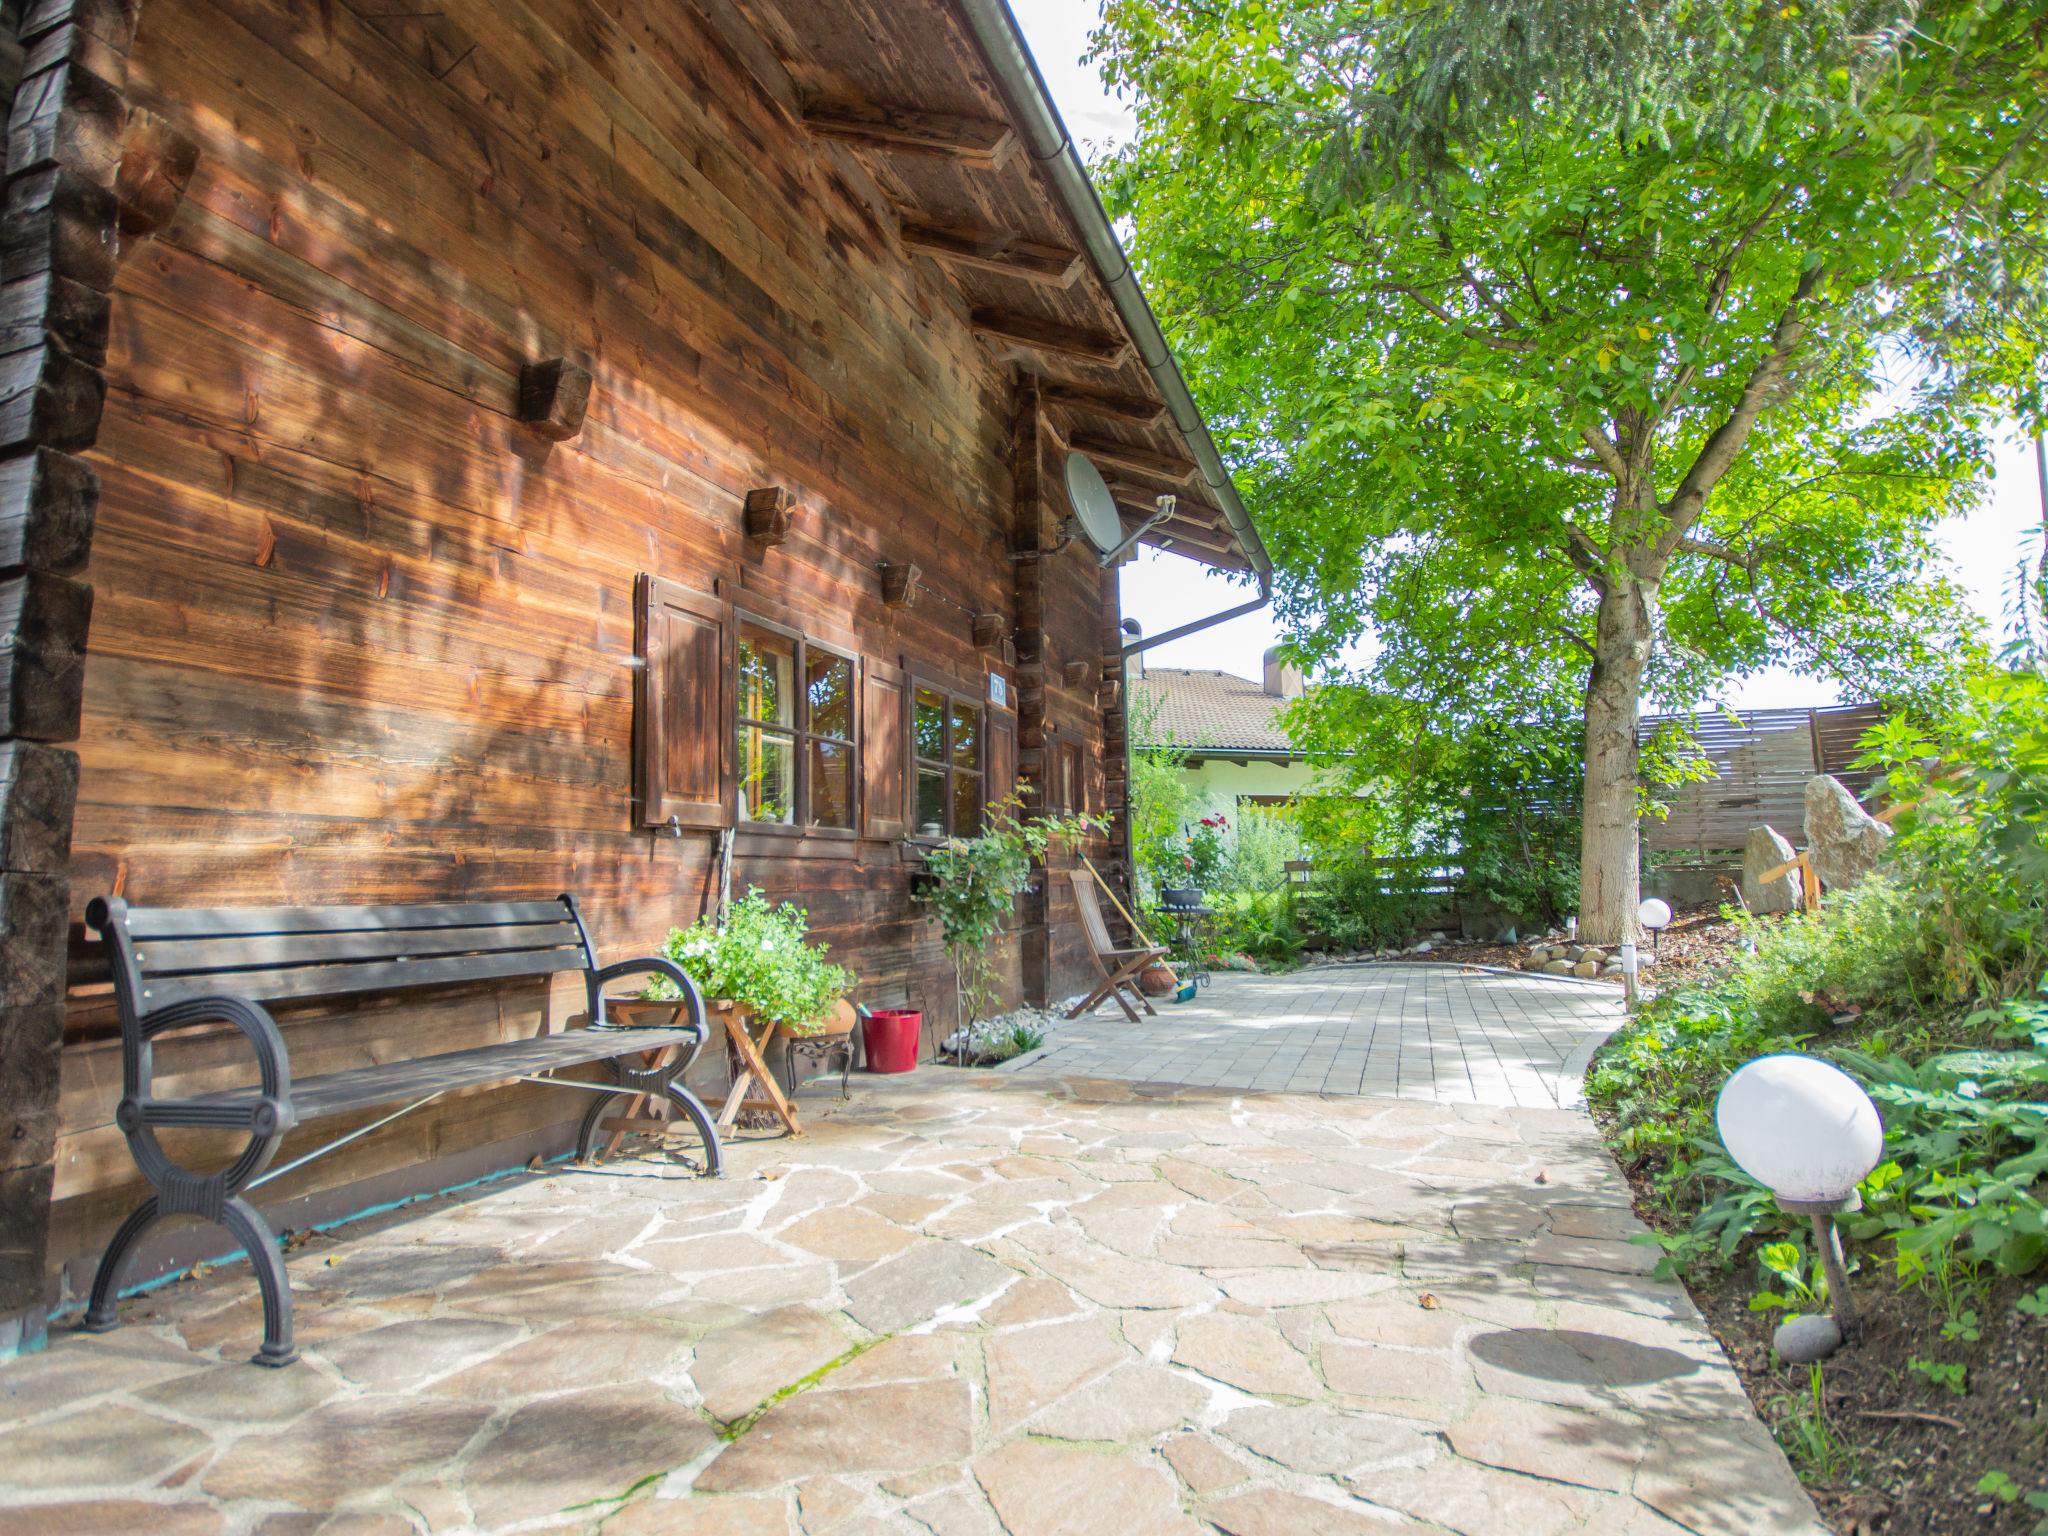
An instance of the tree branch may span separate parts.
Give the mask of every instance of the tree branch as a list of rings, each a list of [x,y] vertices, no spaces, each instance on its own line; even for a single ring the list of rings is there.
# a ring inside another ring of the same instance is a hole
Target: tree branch
[[[1687,536],[1679,539],[1674,548],[1673,553],[1697,555],[1723,562],[1753,577],[1759,556],[1757,552],[1744,553],[1714,541]]]
[[[1709,435],[1671,499],[1662,506],[1671,524],[1659,543],[1659,553],[1667,558],[1702,512],[1707,495],[1738,458],[1755,423],[1761,417],[1808,328],[1802,307],[1823,280],[1825,266],[1816,266],[1803,273],[1774,327],[1770,348],[1756,364],[1727,418]]]
[[[1596,592],[1604,596],[1607,590],[1606,571],[1608,552],[1575,524],[1566,523],[1566,555]]]
[[[1626,484],[1629,477],[1628,467],[1615,443],[1604,432],[1590,425],[1581,429],[1582,438],[1592,450],[1597,460],[1618,485]]]

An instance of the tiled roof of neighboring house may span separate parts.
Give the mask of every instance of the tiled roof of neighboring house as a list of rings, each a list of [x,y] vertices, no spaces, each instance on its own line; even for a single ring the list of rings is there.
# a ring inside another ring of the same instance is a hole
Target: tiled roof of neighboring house
[[[1150,732],[1165,742],[1218,753],[1230,749],[1258,752],[1292,752],[1292,745],[1276,717],[1290,699],[1268,691],[1261,683],[1226,672],[1211,670],[1151,668],[1130,680],[1134,689],[1142,689],[1159,702]]]

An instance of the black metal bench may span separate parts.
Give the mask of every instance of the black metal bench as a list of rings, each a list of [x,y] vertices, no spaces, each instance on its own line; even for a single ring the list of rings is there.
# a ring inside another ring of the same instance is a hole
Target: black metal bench
[[[119,898],[98,898],[87,907],[87,923],[108,946],[123,1036],[124,1090],[116,1120],[154,1193],[117,1229],[98,1267],[83,1328],[96,1333],[114,1328],[120,1276],[142,1232],[161,1216],[194,1215],[222,1225],[247,1249],[262,1292],[266,1335],[255,1362],[279,1367],[295,1359],[289,1286],[275,1235],[241,1193],[456,1089],[531,1080],[596,1093],[579,1135],[579,1156],[588,1157],[605,1112],[620,1094],[664,1099],[693,1125],[702,1142],[704,1172],[719,1174],[722,1154],[712,1117],[681,1080],[709,1034],[702,998],[688,976],[670,960],[653,956],[600,967],[572,896],[544,902],[221,909],[132,908]],[[589,1009],[586,1028],[293,1080],[282,1035],[264,1004],[583,972]],[[165,1032],[206,1024],[234,1025],[247,1038],[257,1062],[258,1085],[184,1099],[158,1099],[152,1092],[152,1043]],[[622,1028],[607,1024],[603,988],[618,979],[650,973],[667,976],[684,995],[673,1026]],[[167,1157],[155,1133],[170,1126],[247,1132],[248,1143],[226,1168],[202,1176]],[[274,1171],[264,1172],[286,1132],[311,1121],[401,1102],[404,1107]],[[553,1070],[608,1061],[612,1084],[548,1077]],[[643,1066],[643,1056],[683,1048],[663,1064]]]

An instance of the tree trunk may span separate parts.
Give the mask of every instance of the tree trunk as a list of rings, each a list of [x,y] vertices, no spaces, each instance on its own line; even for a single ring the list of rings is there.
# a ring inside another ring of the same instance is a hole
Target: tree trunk
[[[1580,902],[1578,932],[1581,942],[1608,946],[1636,936],[1639,897],[1638,788],[1638,727],[1641,689],[1654,638],[1642,582],[1622,567],[1609,578],[1598,609],[1594,659],[1586,693]]]

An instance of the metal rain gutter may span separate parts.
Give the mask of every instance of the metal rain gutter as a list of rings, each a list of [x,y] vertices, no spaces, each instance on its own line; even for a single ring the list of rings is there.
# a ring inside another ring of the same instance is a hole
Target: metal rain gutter
[[[1246,512],[1146,298],[1010,10],[1007,0],[956,0],[982,50],[1000,80],[1018,118],[1017,125],[1033,158],[1042,167],[1079,231],[1085,251],[1108,292],[1177,427],[1195,456],[1198,470],[1252,566],[1260,596],[1254,601],[1124,648],[1125,655],[1256,610],[1271,600],[1271,562]]]

